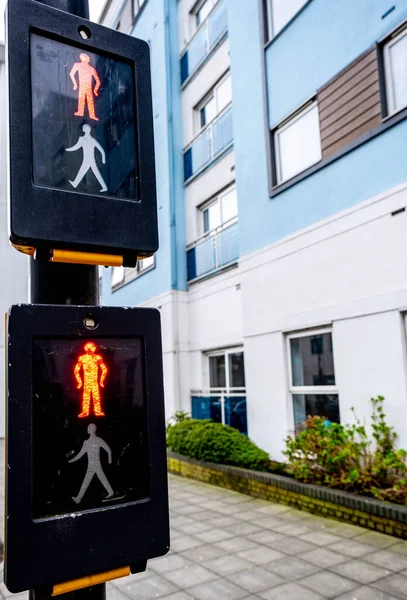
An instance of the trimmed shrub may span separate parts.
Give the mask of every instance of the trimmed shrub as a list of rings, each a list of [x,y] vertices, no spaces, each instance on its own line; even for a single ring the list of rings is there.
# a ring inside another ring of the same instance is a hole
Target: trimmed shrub
[[[207,420],[186,419],[171,426],[167,429],[167,444],[170,450],[188,457],[207,462],[231,465],[256,470],[267,470],[269,459],[268,454],[259,448],[244,435],[237,430],[229,426]]]

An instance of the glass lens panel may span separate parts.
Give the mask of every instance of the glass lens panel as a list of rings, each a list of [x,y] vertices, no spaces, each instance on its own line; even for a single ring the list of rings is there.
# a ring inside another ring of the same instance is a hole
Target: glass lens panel
[[[293,394],[294,419],[296,428],[301,427],[306,420],[308,416],[320,416],[325,418],[331,422],[340,422],[339,403],[339,399],[338,395],[333,395]]]
[[[284,181],[292,177],[322,159],[321,149],[318,108],[316,104],[314,107],[306,111],[303,115],[298,117],[280,131],[275,132],[278,139],[279,160],[280,162],[279,169],[279,181]]]
[[[38,338],[33,341],[33,444],[35,448],[33,455],[33,517],[38,518],[131,502],[149,496],[149,466],[147,436],[147,415],[144,391],[144,371],[143,346],[139,338],[83,338]]]
[[[226,194],[221,198],[222,212],[222,224],[226,223],[238,215],[238,211],[237,196],[236,189],[233,189]]]
[[[399,110],[407,105],[407,33],[397,42],[392,45],[389,50],[390,55],[391,73],[391,77],[392,81],[394,110]]]
[[[331,332],[316,335],[290,339],[291,358],[293,386],[320,386],[335,385],[335,378],[333,357],[332,338]]]
[[[229,425],[239,430],[243,434],[247,435],[247,419],[246,396],[233,396],[231,397],[225,397],[225,424]]]
[[[272,10],[273,33],[274,37],[295,15],[302,7],[308,0],[271,0]]]
[[[239,353],[228,354],[229,362],[229,374],[230,384],[229,384],[231,388],[240,387],[245,387],[244,357],[243,352],[237,352]]]
[[[213,356],[209,358],[210,374],[210,388],[226,388],[225,365],[225,358],[224,354],[219,356]]]
[[[219,113],[232,101],[232,97],[231,78],[229,75],[219,86],[216,93],[217,97],[217,101],[218,113]]]
[[[79,48],[32,33],[31,38],[32,133],[33,153],[33,178],[36,185],[72,192],[95,195],[107,195],[128,200],[137,200],[136,167],[136,144],[133,69],[131,64],[87,50],[83,52]]]

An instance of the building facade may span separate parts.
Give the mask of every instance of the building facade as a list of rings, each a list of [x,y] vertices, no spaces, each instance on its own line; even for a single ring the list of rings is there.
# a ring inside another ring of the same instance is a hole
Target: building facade
[[[407,166],[404,151],[407,141],[407,0],[394,5],[386,0],[334,0],[252,0],[110,0],[102,15],[102,23],[149,41],[151,52],[160,242],[158,255],[135,269],[103,270],[102,282],[104,304],[156,306],[162,313],[167,417],[183,409],[202,419],[208,417],[236,426],[277,459],[281,458],[285,436],[301,427],[308,414],[319,414],[332,421],[352,422],[352,406],[361,420],[369,418],[371,396],[384,395],[389,421],[397,428],[402,446],[407,447],[407,351],[406,344],[407,278],[406,243]]]

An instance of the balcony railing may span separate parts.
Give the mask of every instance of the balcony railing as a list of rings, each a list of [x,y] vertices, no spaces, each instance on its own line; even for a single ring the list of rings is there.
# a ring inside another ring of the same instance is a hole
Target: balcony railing
[[[230,105],[192,142],[190,147],[184,152],[184,181],[186,181],[201,170],[219,155],[228,147],[232,145],[233,141],[232,110],[232,106]]]
[[[198,30],[190,42],[185,52],[181,57],[181,84],[183,84],[198,68],[227,31],[227,19],[226,2],[223,1],[216,5],[207,19]]]
[[[248,435],[247,420],[246,393],[244,387],[240,390],[235,388],[233,391],[222,390],[216,391],[191,391],[191,409],[192,417],[196,419],[210,419],[214,421],[229,425],[237,429],[242,433]]]
[[[234,219],[227,224],[214,230],[198,239],[194,244],[187,249],[187,277],[188,281],[195,279],[210,273],[235,262],[239,257],[238,221]]]

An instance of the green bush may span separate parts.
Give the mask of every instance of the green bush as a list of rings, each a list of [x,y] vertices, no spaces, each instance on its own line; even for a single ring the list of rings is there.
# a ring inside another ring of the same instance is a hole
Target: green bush
[[[285,454],[288,459],[290,471],[296,479],[373,496],[377,498],[403,504],[407,504],[407,474],[406,451],[396,448],[397,433],[387,423],[383,407],[384,397],[371,398],[372,406],[371,425],[373,440],[368,436],[365,426],[355,417],[355,424],[347,425],[331,423],[320,417],[308,417],[304,428],[298,436],[287,436]]]
[[[259,448],[244,435],[234,428],[207,420],[186,419],[169,426],[167,430],[167,445],[173,451],[182,455],[208,462],[232,465],[255,470],[266,470],[269,459],[267,453]]]

